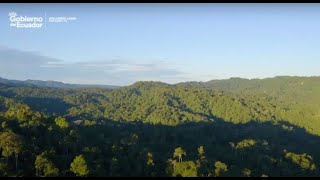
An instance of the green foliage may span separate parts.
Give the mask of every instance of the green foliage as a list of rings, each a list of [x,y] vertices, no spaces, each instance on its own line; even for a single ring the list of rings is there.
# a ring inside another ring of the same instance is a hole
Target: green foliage
[[[313,162],[313,160],[311,156],[306,154],[307,153],[299,154],[298,154],[284,150],[285,156],[285,158],[290,160],[295,164],[299,166],[304,170],[316,171],[316,166]]]
[[[67,128],[71,125],[70,124],[65,118],[61,117],[57,117],[55,120],[56,125],[63,129]]]
[[[59,174],[59,169],[49,160],[48,159],[48,153],[46,152],[44,152],[42,153],[36,157],[35,163],[36,175],[38,176],[42,176],[46,177],[51,176],[58,176]]]
[[[0,147],[2,151],[2,155],[5,157],[8,157],[14,154],[18,154],[22,151],[23,143],[22,138],[18,135],[11,131],[8,131],[0,133]]]
[[[200,158],[204,158],[205,150],[204,152],[204,147],[202,146],[201,145],[198,149],[198,153]]]
[[[182,158],[183,154],[185,157],[186,155],[185,149],[184,151],[181,147],[179,147],[175,149],[173,154],[173,158],[178,157],[178,161],[181,162],[182,162]]]
[[[86,126],[93,126],[97,124],[95,121],[85,120],[84,119],[83,125]]]
[[[185,162],[175,163],[173,168],[173,172],[172,176],[177,177],[177,176],[186,177],[197,177],[197,169],[196,164],[192,161],[187,161]]]
[[[256,145],[257,142],[253,139],[245,139],[237,143],[236,148],[237,149],[241,149],[251,147],[255,145]]]
[[[15,103],[11,101],[7,110],[4,115],[7,119],[17,120],[19,123],[21,127],[36,127],[41,125],[41,119],[45,118],[42,116],[44,115],[39,112],[33,112],[31,108],[25,104]]]
[[[75,157],[73,161],[70,165],[70,170],[75,174],[78,176],[85,176],[89,174],[89,169],[88,171],[87,163],[83,155],[79,155]]]
[[[224,163],[220,161],[216,161],[214,165],[215,169],[214,170],[214,176],[219,176],[223,173],[228,171],[228,166]]]
[[[202,83],[184,83],[173,85],[157,82],[138,82],[130,86],[114,89],[67,89],[0,86],[0,147],[1,151],[0,162],[0,176],[168,176],[204,176],[320,176],[317,167],[320,163],[319,148],[320,150],[320,84],[319,78],[284,77],[261,80],[249,80],[234,78],[227,80]],[[291,150],[283,154],[283,149]]]

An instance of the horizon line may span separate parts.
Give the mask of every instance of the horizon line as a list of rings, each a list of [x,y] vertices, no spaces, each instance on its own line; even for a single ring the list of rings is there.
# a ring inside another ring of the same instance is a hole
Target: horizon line
[[[106,84],[96,84],[76,83],[62,81],[54,80],[50,80],[30,79],[17,79],[5,78],[0,76],[0,79],[10,80],[17,81],[24,81],[22,82],[29,81],[34,81],[51,82],[62,83],[68,85],[82,85],[87,86],[85,85],[92,86],[109,86],[124,87],[133,85],[139,82],[157,82],[169,85],[175,85],[185,83],[207,83],[211,81],[220,81],[234,79],[253,80],[261,80],[277,78],[282,77],[290,77],[307,78],[311,78],[320,77],[320,75],[305,76],[297,75],[276,75],[271,77],[255,78],[246,78],[238,76],[234,76],[227,78],[219,78],[213,79],[206,81],[183,81],[175,83],[168,83],[163,81],[153,80],[139,80],[134,82],[134,83],[126,85],[122,85]]]

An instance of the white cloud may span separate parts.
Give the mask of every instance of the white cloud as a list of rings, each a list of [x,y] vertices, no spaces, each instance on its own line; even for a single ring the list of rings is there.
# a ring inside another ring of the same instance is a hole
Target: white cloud
[[[122,59],[117,59],[68,63],[62,60],[46,56],[33,52],[22,51],[14,49],[0,47],[0,76],[11,79],[28,79],[53,80],[71,83],[101,84],[126,85],[139,81],[147,79],[150,80],[157,80],[169,83],[179,82],[185,78],[179,70],[168,62],[161,60],[133,60],[121,58]]]

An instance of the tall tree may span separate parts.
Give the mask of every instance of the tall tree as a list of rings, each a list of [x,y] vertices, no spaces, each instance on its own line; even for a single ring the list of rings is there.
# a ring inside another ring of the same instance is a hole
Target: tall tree
[[[222,172],[223,173],[225,172],[228,171],[228,166],[224,163],[220,161],[216,161],[214,165],[215,167],[214,172],[214,176],[220,176]]]
[[[47,154],[48,153],[44,152],[42,153],[36,157],[35,163],[36,175],[37,176],[58,176],[59,174],[59,169],[48,159]]]
[[[21,136],[18,135],[11,131],[7,131],[0,134],[0,146],[2,151],[2,155],[7,158],[7,162],[8,164],[8,159],[13,153],[15,156],[15,160],[16,158],[15,165],[17,171],[18,169],[18,161],[19,153],[23,152],[22,151],[23,146],[23,142]]]
[[[89,174],[89,170],[87,166],[87,163],[83,155],[79,155],[75,157],[73,161],[70,165],[70,170],[75,174],[77,175],[75,176],[85,176]]]
[[[182,162],[182,156],[185,155],[186,157],[186,151],[181,148],[183,147],[179,147],[175,149],[174,152],[173,157],[175,157],[173,158],[178,157],[178,161],[181,162]]]

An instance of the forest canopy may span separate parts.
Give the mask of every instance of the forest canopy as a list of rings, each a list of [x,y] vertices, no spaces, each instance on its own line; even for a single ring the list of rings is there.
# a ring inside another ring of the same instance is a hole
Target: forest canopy
[[[137,82],[129,86],[115,88],[95,87],[68,88],[19,85],[1,82],[0,87],[0,176],[184,176],[319,176],[320,157],[318,152],[320,145],[320,77],[282,77],[249,80],[234,77],[228,80],[215,80],[207,82],[190,82],[171,85],[160,82]]]

